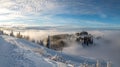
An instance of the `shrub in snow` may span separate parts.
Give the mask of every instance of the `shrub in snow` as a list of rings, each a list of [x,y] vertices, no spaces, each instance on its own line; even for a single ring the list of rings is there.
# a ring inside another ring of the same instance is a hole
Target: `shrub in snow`
[[[29,40],[30,39],[29,36],[24,36],[24,39]]]
[[[31,42],[35,43],[35,40],[31,40]]]
[[[31,49],[33,50],[33,51],[42,55],[46,54],[46,51],[45,50],[41,48],[42,49],[38,48]]]
[[[57,61],[59,59],[59,55],[58,57],[57,54],[55,56],[51,57],[52,60]]]
[[[64,63],[60,62],[56,62],[58,63],[58,67],[69,67]]]
[[[37,44],[44,46],[43,40],[39,40],[41,41],[37,41]]]

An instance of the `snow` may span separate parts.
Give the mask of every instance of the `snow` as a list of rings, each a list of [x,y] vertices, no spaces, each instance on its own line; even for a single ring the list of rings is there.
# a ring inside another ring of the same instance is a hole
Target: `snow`
[[[47,48],[34,43],[28,41],[23,39],[20,39],[4,35],[0,35],[0,67],[75,67],[73,66],[77,67],[81,66],[79,65],[85,63],[89,65],[93,65],[93,64],[95,65],[97,60],[93,58],[85,57],[87,58],[79,56],[74,56],[63,53],[58,52]],[[106,67],[106,62],[104,61],[100,61],[102,65],[102,67]]]
[[[1,42],[0,47],[0,67],[53,67],[57,65],[57,63],[53,61],[48,59],[48,61],[44,60],[46,59],[48,58],[45,58],[39,54],[32,51],[32,49],[37,48],[38,48],[38,46],[34,44],[27,42],[27,41],[15,38],[6,36],[0,36],[0,44]]]

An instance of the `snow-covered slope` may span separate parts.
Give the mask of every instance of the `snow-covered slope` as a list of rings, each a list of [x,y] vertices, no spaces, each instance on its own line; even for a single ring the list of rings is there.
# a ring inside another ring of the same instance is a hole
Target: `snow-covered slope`
[[[33,53],[33,49],[40,48],[40,47],[34,44],[28,42],[24,40],[11,37],[7,36],[0,36],[0,67],[53,67],[57,65],[57,63],[53,61],[46,58],[45,58],[39,54],[38,54],[34,52]]]
[[[65,67],[72,66],[74,63],[74,66],[79,67],[81,63],[85,63],[93,65],[94,63],[94,66],[92,67],[94,67],[96,63],[96,59],[92,59],[75,56],[69,56],[69,55],[58,52],[55,51],[44,47],[37,44],[35,44],[23,39],[20,39],[8,36],[2,35],[0,35],[0,67]],[[106,67],[106,64],[103,60],[101,63],[102,67]]]

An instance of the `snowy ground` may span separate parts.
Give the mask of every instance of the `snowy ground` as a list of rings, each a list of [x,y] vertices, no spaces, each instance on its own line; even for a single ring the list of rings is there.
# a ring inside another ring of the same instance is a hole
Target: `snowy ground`
[[[94,64],[95,66],[96,62],[96,59],[91,59],[82,57],[70,56],[69,55],[54,51],[55,50],[48,49],[39,45],[29,42],[23,39],[18,39],[13,37],[2,35],[0,35],[0,67],[72,67],[73,64],[76,67],[81,66],[79,65],[83,63],[92,64],[90,65]],[[105,62],[101,62],[102,66],[103,65],[102,67],[106,67],[106,63]],[[59,58],[57,59],[56,59],[57,56]],[[54,60],[54,58],[54,56],[56,58]],[[53,61],[55,60],[56,60],[57,61]]]
[[[38,48],[40,47],[36,45],[28,42],[24,40],[11,37],[5,36],[0,36],[0,67],[53,67],[57,65],[57,63],[53,61],[46,58],[45,58],[39,54],[36,53],[32,51],[32,49],[37,48]]]

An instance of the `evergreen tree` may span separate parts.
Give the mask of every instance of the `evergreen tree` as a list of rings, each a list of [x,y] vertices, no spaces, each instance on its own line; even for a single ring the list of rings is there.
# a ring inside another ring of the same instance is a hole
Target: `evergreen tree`
[[[14,36],[13,31],[11,31],[10,36]]]
[[[31,38],[28,36],[26,36],[26,39],[29,40]]]
[[[41,41],[37,41],[37,44],[44,46],[43,41],[44,40],[39,40]]]
[[[4,34],[2,29],[1,31],[0,29],[0,34]]]
[[[17,38],[22,38],[22,34],[21,36],[20,32],[17,34]]]
[[[40,40],[40,45],[44,45],[43,42],[43,40]]]
[[[31,38],[28,36],[24,36],[24,39],[29,40]]]
[[[50,36],[48,36],[47,43],[46,47],[49,48],[50,48]]]
[[[76,36],[80,36],[80,33],[76,33]]]

